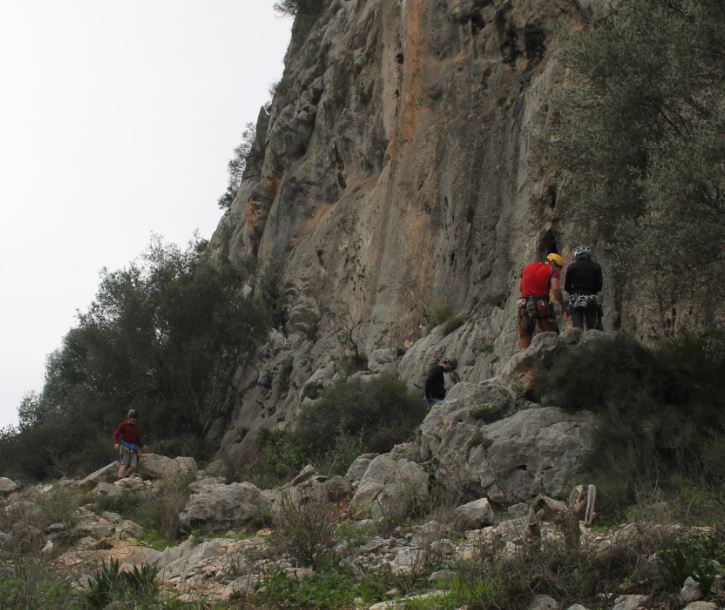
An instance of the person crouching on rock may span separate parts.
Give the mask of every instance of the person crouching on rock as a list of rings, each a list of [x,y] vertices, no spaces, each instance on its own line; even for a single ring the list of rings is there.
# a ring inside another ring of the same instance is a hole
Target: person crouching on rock
[[[430,370],[425,382],[425,396],[424,400],[429,408],[445,399],[446,393],[444,373],[449,373],[452,382],[455,383],[459,381],[458,375],[455,372],[458,362],[455,357],[447,357],[439,364],[433,365]]]
[[[128,411],[127,418],[118,425],[113,435],[114,450],[119,451],[120,466],[118,474],[119,479],[134,473],[137,467],[139,456],[142,455],[142,449],[144,444],[140,436],[139,430],[136,424],[137,414],[136,410],[132,409]]]

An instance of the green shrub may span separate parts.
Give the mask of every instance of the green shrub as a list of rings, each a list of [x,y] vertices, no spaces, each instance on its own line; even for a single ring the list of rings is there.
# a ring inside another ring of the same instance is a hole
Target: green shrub
[[[465,317],[455,314],[452,308],[447,302],[443,302],[436,305],[433,309],[428,330],[429,331],[438,326],[442,326],[443,336],[447,335],[454,331],[465,323]]]
[[[121,571],[118,560],[114,560],[107,564],[103,563],[102,567],[90,580],[88,586],[87,599],[92,608],[102,608],[114,601],[127,601],[135,604],[143,600],[149,600],[156,596],[158,588],[155,580],[159,569],[153,565],[147,564],[140,567],[136,566],[130,571]]]
[[[283,497],[273,523],[272,545],[281,553],[289,555],[297,564],[314,567],[329,563],[333,558],[333,550],[339,541],[337,533],[338,514],[334,505],[327,501],[327,498],[314,493],[297,498]]]
[[[316,571],[312,577],[299,582],[288,579],[283,572],[277,572],[263,581],[263,592],[258,596],[269,608],[336,610],[343,608],[353,607],[355,597],[361,597],[367,605],[383,600],[385,588],[379,578],[368,574],[362,582],[357,582],[349,572],[339,569],[323,568]]]
[[[681,545],[664,551],[660,554],[661,564],[661,576],[666,587],[672,591],[679,591],[687,578],[691,577],[700,585],[703,595],[707,596],[711,590],[716,576],[721,572],[717,562],[725,550],[725,539],[717,532],[701,539],[696,539],[685,545]]]
[[[369,381],[358,379],[341,382],[327,389],[319,400],[303,410],[294,435],[301,445],[320,455],[333,448],[340,436],[359,438],[362,451],[386,452],[395,444],[408,439],[425,415],[425,408],[421,401],[409,393],[404,383],[393,375],[384,375]]]
[[[77,610],[84,607],[81,595],[75,592],[69,579],[56,572],[46,559],[35,557],[23,557],[11,562],[0,562],[0,608],[7,609],[25,608],[29,610],[37,608],[51,608],[59,610]]]
[[[555,360],[551,367],[537,376],[536,391],[568,410],[591,409],[599,414],[599,424],[595,433],[588,469],[601,491],[600,512],[612,519],[620,516],[625,508],[635,502],[637,488],[658,485],[671,489],[679,481],[688,479],[716,490],[722,488],[724,482],[721,458],[725,441],[725,331],[713,331],[707,335],[682,337],[664,342],[652,349],[646,348],[630,337],[621,335],[612,341],[593,342],[568,351]]]

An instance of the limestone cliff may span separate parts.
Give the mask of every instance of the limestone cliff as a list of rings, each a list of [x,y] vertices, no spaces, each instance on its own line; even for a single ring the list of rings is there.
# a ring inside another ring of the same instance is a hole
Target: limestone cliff
[[[323,0],[300,3],[282,76],[269,113],[261,111],[254,155],[230,212],[223,217],[212,243],[233,258],[254,255],[258,262],[257,292],[264,281],[273,286],[280,313],[279,326],[254,367],[239,372],[231,415],[224,404],[209,435],[230,444],[243,442],[249,431],[291,421],[304,398],[340,375],[339,358],[346,348],[340,330],[367,355],[370,371],[397,370],[412,384],[418,383],[423,370],[448,349],[461,357],[463,377],[470,382],[485,379],[515,350],[515,305],[521,267],[558,247],[566,256],[575,244],[567,242],[566,224],[557,214],[557,198],[566,185],[553,176],[536,143],[555,116],[554,94],[564,77],[555,57],[560,37],[569,30],[585,28],[606,6],[605,2],[574,0]],[[608,283],[604,291],[606,323],[610,329],[624,324],[645,337],[656,331],[621,294],[626,288]],[[436,305],[445,303],[466,322],[448,337],[438,330],[422,339]],[[399,365],[395,347],[414,344]]]

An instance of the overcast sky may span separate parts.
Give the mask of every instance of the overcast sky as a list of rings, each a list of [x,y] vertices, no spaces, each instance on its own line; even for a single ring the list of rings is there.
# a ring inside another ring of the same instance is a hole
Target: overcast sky
[[[42,389],[46,356],[60,346],[61,338],[74,323],[76,309],[84,310],[94,297],[101,267],[120,268],[141,254],[154,232],[168,241],[185,244],[196,229],[208,239],[222,214],[215,203],[227,186],[226,164],[246,122],[255,121],[260,106],[269,98],[269,86],[281,77],[291,21],[273,13],[273,0],[0,0],[0,201],[3,231],[0,237],[0,318],[4,327],[0,341],[0,426],[16,422],[16,409],[25,392]]]

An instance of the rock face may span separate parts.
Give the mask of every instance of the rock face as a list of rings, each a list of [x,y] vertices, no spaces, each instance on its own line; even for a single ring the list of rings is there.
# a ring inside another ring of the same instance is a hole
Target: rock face
[[[253,254],[259,265],[255,290],[259,295],[263,277],[276,286],[271,298],[278,318],[276,331],[249,367],[238,372],[231,405],[221,405],[208,434],[227,449],[240,445],[252,448],[256,430],[293,424],[301,403],[341,377],[341,357],[351,344],[341,344],[339,330],[346,330],[373,372],[398,371],[409,384],[419,387],[428,367],[448,351],[459,356],[461,377],[475,383],[493,376],[516,350],[516,303],[522,266],[558,248],[568,261],[575,242],[558,206],[559,194],[572,186],[559,183],[535,142],[558,117],[556,95],[565,77],[556,56],[561,36],[586,27],[609,10],[611,0],[564,0],[546,3],[529,0],[452,1],[318,0],[296,18],[282,78],[269,111],[260,112],[257,136],[238,194],[211,240],[211,247],[235,260]],[[653,299],[617,282],[609,261],[601,259],[605,275],[604,305],[606,329],[622,326],[642,337],[654,337],[689,320],[712,314],[712,307],[686,307],[677,300],[660,321],[641,307]],[[441,303],[463,318],[453,333],[441,325],[423,339],[421,330],[432,324],[434,311]]]
[[[422,459],[435,459],[439,467],[438,477],[444,480],[454,481],[463,488],[486,496],[492,501],[509,504],[528,499],[539,493],[563,497],[573,476],[579,469],[590,446],[590,440],[595,424],[595,417],[589,412],[570,414],[556,407],[539,407],[534,404],[509,416],[490,423],[477,418],[476,408],[468,401],[462,401],[454,396],[438,404],[421,424],[420,449]]]
[[[408,358],[405,377],[414,384],[446,345],[461,356],[463,376],[479,382],[495,373],[497,364],[515,349],[515,302],[521,267],[554,247],[570,247],[557,220],[557,184],[532,146],[537,134],[557,112],[549,103],[563,76],[554,57],[560,31],[584,27],[591,13],[574,0],[559,2],[404,2],[323,0],[295,23],[282,81],[275,94],[270,113],[258,122],[257,152],[229,213],[222,218],[211,245],[235,258],[254,253],[261,266],[260,276],[274,277],[279,288],[277,304],[284,313],[283,332],[268,344],[251,369],[239,373],[240,400],[229,416],[222,413],[210,432],[231,446],[244,440],[251,430],[293,421],[302,387],[316,371],[327,370],[321,381],[333,378],[342,347],[332,331],[345,326],[355,329],[354,337],[375,371],[397,369],[393,347],[414,342],[441,301],[465,316],[466,325],[416,351],[416,359]],[[608,287],[605,309],[611,318],[615,308]]]

